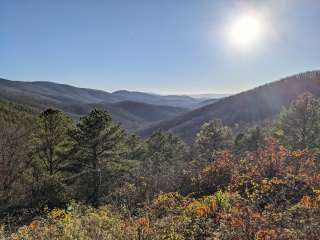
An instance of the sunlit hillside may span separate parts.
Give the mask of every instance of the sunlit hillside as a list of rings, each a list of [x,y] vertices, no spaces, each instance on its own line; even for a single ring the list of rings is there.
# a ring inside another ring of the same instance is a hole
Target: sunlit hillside
[[[309,92],[318,97],[320,96],[320,71],[311,71],[284,78],[282,80],[273,82],[248,91],[237,94],[226,98],[212,104],[209,104],[203,107],[186,113],[177,117],[143,129],[140,132],[142,136],[148,136],[157,129],[161,129],[166,131],[170,131],[186,140],[190,142],[195,135],[199,130],[202,124],[217,117],[230,126],[236,124],[248,126],[254,126],[263,122],[271,119],[292,101],[305,92]]]

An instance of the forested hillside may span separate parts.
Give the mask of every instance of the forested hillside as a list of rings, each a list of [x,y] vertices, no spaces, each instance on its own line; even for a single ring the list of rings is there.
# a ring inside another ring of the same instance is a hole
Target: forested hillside
[[[50,108],[39,113],[27,107],[6,102],[0,103],[0,239],[35,239],[39,240],[74,239],[85,240],[94,239],[143,240],[165,239],[176,240],[220,239],[224,240],[245,239],[259,240],[318,239],[320,232],[320,99],[310,93],[302,93],[276,116],[274,120],[263,128],[248,128],[237,134],[220,119],[211,119],[202,125],[193,144],[189,145],[170,132],[157,131],[145,140],[127,132],[112,120],[111,115],[107,111],[94,109],[76,122],[62,111]]]
[[[92,110],[96,108],[105,110],[111,113],[114,121],[118,122],[123,127],[130,132],[134,132],[145,127],[150,125],[150,124],[159,122],[162,120],[169,119],[175,117],[188,111],[188,109],[184,108],[168,106],[154,105],[140,102],[126,101],[111,103],[103,103],[81,104],[71,105],[65,104],[62,108],[71,117],[76,120],[87,114]]]
[[[25,119],[29,121],[33,121],[31,120],[41,111],[38,109],[29,107],[29,106],[18,104],[4,100],[5,99],[0,99],[0,121],[8,123],[14,123],[18,122],[23,119]]]
[[[172,118],[177,116],[199,106],[203,106],[202,99],[196,99],[186,96],[179,96],[171,95],[165,96],[140,92],[120,91],[112,93],[97,90],[80,88],[67,85],[50,82],[29,82],[11,81],[0,78],[0,99],[4,99],[18,104],[22,104],[42,110],[49,108],[54,108],[59,109],[65,112],[74,119],[77,120],[82,116],[88,113],[95,108],[102,108],[112,113],[114,120],[122,124],[125,129],[131,132],[136,131],[153,123]]]
[[[320,96],[320,71],[312,71],[303,73],[282,79],[282,80],[270,83],[248,91],[225,98],[217,102],[189,112],[185,114],[177,116],[176,118],[169,120],[163,122],[147,128],[139,132],[143,136],[149,136],[155,131],[160,129],[172,132],[187,141],[192,141],[195,135],[199,130],[202,124],[210,120],[210,119],[219,118],[229,125],[239,124],[250,125],[272,118],[281,111],[283,107],[287,107],[291,101],[295,99],[304,92],[310,92],[316,96]]]
[[[141,92],[124,91],[117,91],[112,93],[99,90],[80,88],[68,85],[51,82],[34,82],[12,81],[0,78],[0,97],[17,102],[38,106],[43,106],[54,105],[62,107],[65,105],[86,104],[101,103],[114,103],[124,101],[130,101],[150,104],[155,105],[161,105],[186,108],[194,108],[198,103],[210,98],[193,98],[188,96],[178,95],[160,95]]]

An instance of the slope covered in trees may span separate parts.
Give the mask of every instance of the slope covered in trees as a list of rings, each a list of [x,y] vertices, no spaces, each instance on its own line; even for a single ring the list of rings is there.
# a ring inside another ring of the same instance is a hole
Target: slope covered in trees
[[[140,128],[159,121],[175,117],[182,113],[186,112],[189,108],[194,107],[202,100],[184,96],[163,96],[139,92],[120,91],[112,93],[90,89],[79,88],[67,85],[48,82],[23,82],[0,79],[0,98],[13,102],[30,106],[31,107],[43,110],[47,108],[56,108],[64,111],[74,119],[78,119],[82,116],[88,113],[93,109],[98,107],[110,111],[113,115],[115,120],[122,124],[128,131],[135,131]]]
[[[20,104],[18,104],[2,99],[0,99],[0,121],[2,121],[8,123],[15,123],[23,119],[31,120],[37,114],[41,111],[40,110],[35,108],[32,108],[28,106]]]
[[[157,131],[146,140],[127,133],[117,124],[113,122],[109,113],[102,110],[93,110],[76,123],[62,111],[49,108],[36,116],[28,114],[29,109],[9,103],[2,104],[0,109],[5,109],[8,116],[0,121],[0,239],[81,239],[151,240],[156,239],[182,240],[213,239],[231,240],[236,239],[260,240],[317,239],[320,233],[320,169],[319,165],[320,139],[320,100],[309,93],[301,95],[277,116],[276,120],[263,128],[246,129],[236,135],[221,120],[213,119],[203,125],[198,133],[194,144],[188,145],[172,133]],[[24,113],[32,118],[26,121],[21,117]],[[19,115],[18,121],[11,121]]]
[[[228,125],[240,124],[241,125],[251,125],[269,119],[273,117],[283,109],[281,108],[288,106],[290,102],[305,92],[310,92],[316,96],[320,96],[320,71],[312,71],[303,73],[282,79],[282,80],[270,83],[248,91],[225,98],[217,102],[189,112],[170,120],[167,120],[153,126],[147,128],[139,132],[143,136],[149,136],[155,131],[159,129],[172,132],[187,141],[192,141],[195,135],[199,130],[201,125],[211,119],[218,118]]]
[[[80,88],[68,85],[51,82],[34,82],[12,81],[0,78],[0,97],[17,102],[22,102],[27,104],[41,106],[41,105],[48,106],[47,104],[55,104],[59,106],[79,104],[106,103],[112,103],[124,101],[130,101],[146,103],[156,105],[163,105],[186,108],[192,108],[202,101],[209,98],[193,98],[188,96],[170,95],[160,95],[141,92],[123,91],[117,91],[112,93],[99,90]]]
[[[72,116],[77,119],[84,115],[88,114],[91,110],[96,108],[103,109],[109,111],[112,115],[114,120],[121,124],[127,131],[133,132],[138,130],[153,123],[159,122],[162,120],[169,119],[175,117],[188,111],[188,109],[184,108],[168,106],[154,105],[140,102],[126,101],[114,103],[95,103],[91,104],[71,105],[66,105],[62,108],[65,110]],[[72,114],[69,113],[72,112]]]

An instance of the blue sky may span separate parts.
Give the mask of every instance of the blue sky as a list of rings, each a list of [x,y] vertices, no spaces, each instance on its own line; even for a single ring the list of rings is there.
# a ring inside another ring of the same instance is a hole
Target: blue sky
[[[233,93],[248,89],[283,77],[307,70],[320,69],[320,0],[271,0],[267,1],[215,0],[64,0],[0,0],[0,76],[7,79],[29,81],[51,81],[110,91],[121,89],[135,90],[167,94],[202,93]],[[249,8],[257,12],[263,12],[267,17],[268,30],[266,36],[250,49],[231,49],[224,33],[232,21]]]

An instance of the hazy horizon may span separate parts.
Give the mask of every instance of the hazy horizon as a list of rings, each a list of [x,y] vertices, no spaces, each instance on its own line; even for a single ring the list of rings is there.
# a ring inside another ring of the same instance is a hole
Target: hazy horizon
[[[0,61],[0,77],[20,81],[51,81],[86,88],[99,89],[110,92],[124,90],[164,94],[192,95],[197,94],[220,93],[235,94],[293,74],[310,70],[320,69],[320,29],[318,25],[320,21],[320,2],[312,0],[304,1],[293,0],[267,1],[177,1],[168,0],[160,1],[98,1],[93,4],[80,0],[61,1],[35,0],[25,1],[13,0],[0,3],[0,29],[2,33],[0,41],[0,53],[2,57]]]

